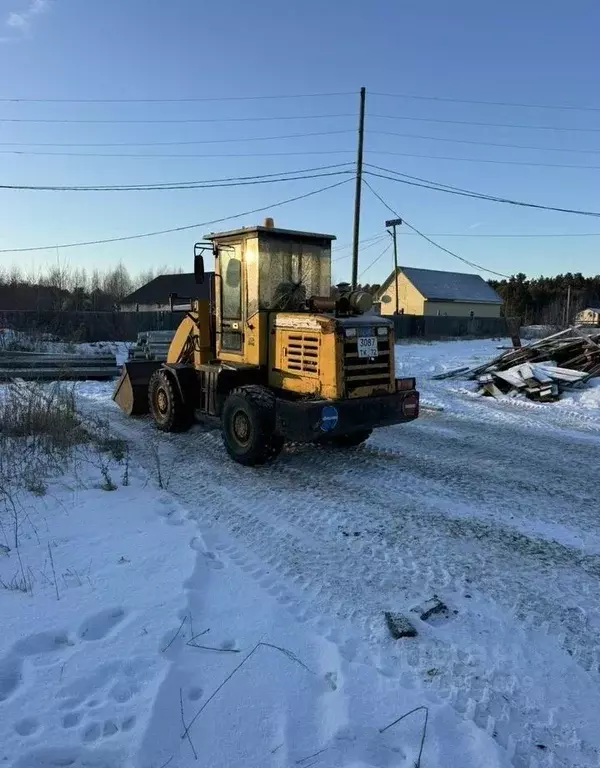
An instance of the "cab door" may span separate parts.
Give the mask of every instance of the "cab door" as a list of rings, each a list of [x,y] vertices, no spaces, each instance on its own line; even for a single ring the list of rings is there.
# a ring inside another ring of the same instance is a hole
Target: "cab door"
[[[233,360],[238,355],[242,358],[244,346],[244,322],[246,309],[244,305],[245,286],[243,252],[242,243],[237,243],[219,247],[218,253],[220,278],[219,282],[220,314],[219,352],[228,357],[233,354]]]

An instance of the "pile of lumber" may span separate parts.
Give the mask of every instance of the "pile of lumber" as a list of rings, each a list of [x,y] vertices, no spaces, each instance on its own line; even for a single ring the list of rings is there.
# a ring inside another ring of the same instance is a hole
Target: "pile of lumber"
[[[174,330],[162,330],[160,331],[153,331],[139,332],[136,344],[129,349],[129,360],[147,360],[166,361],[170,344],[175,334]]]
[[[45,353],[14,351],[0,351],[0,381],[11,379],[38,380],[104,380],[113,378],[118,375],[118,370],[115,356],[107,354],[99,355],[85,355],[54,353]]]
[[[475,368],[461,369],[443,374],[438,378],[460,376],[479,382],[479,393],[496,397],[504,395],[513,396],[524,396],[535,401],[546,402],[557,400],[562,392],[585,384],[589,379],[600,375],[600,331],[578,327],[571,327],[525,346],[510,349],[488,362]]]

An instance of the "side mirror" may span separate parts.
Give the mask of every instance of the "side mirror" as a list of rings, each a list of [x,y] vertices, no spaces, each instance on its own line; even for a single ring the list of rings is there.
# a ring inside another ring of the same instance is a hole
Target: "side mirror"
[[[202,253],[202,247],[200,243],[196,243],[194,246],[194,272],[195,282],[198,284],[204,284],[205,274],[204,261]]]

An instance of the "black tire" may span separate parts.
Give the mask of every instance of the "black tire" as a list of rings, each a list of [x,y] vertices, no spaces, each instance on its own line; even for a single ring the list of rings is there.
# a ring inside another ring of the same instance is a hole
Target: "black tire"
[[[149,384],[148,395],[150,412],[158,429],[165,432],[180,432],[189,429],[193,421],[193,414],[191,410],[183,401],[177,386],[171,375],[162,369],[158,369],[152,374]]]
[[[343,435],[338,435],[322,439],[321,443],[342,449],[347,448],[354,448],[359,446],[365,442],[371,435],[373,430],[371,428]]]
[[[233,390],[225,401],[222,413],[222,434],[225,447],[230,457],[237,462],[246,466],[262,465],[274,459],[280,453],[284,442],[283,438],[275,434],[275,397],[266,387],[255,385],[248,385]]]

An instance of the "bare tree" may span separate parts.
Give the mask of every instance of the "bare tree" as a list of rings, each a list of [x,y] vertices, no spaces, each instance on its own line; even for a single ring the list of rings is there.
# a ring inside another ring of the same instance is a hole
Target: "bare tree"
[[[104,277],[102,287],[105,293],[109,295],[117,303],[133,291],[133,282],[127,269],[123,263],[119,262],[113,270],[106,273]]]

